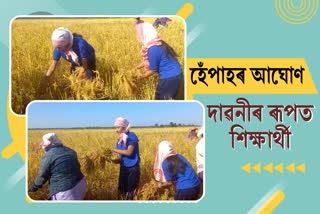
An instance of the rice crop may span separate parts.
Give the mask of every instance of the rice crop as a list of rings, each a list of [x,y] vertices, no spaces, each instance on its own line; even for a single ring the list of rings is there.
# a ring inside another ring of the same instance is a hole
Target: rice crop
[[[22,19],[13,20],[11,30],[11,105],[14,112],[18,114],[24,114],[26,106],[33,100],[150,100],[154,99],[157,80],[157,74],[151,77],[140,81],[136,81],[137,77],[142,74],[143,70],[137,70],[136,67],[142,60],[140,51],[142,47],[138,41],[134,26],[135,18],[82,18],[74,19],[70,18],[52,19]],[[80,34],[95,48],[96,54],[96,61],[98,77],[93,81],[88,81],[83,78],[83,73],[77,71],[75,75],[71,74],[70,69],[70,63],[60,58],[60,65],[48,82],[45,88],[38,88],[52,61],[53,49],[51,39],[51,35],[53,30],[61,26],[69,28],[74,33]],[[158,27],[159,36],[174,48],[179,55],[178,60],[184,69],[184,23],[179,18],[173,18],[167,27]],[[177,99],[184,100],[184,81],[182,81],[178,94]],[[155,18],[142,18],[146,21],[152,22]]]
[[[114,129],[60,129],[58,130],[28,130],[28,170],[27,182],[29,187],[35,179],[40,163],[43,152],[39,146],[39,142],[44,134],[51,132],[55,132],[59,137],[65,146],[69,147],[76,151],[81,165],[81,169],[87,181],[88,185],[85,200],[122,200],[123,198],[117,194],[119,166],[110,161],[118,156],[111,151],[115,147],[118,136]],[[136,191],[135,200],[173,200],[174,191],[174,187],[166,189],[158,189],[157,184],[153,176],[153,166],[157,146],[161,141],[166,140],[172,143],[176,152],[186,157],[196,171],[195,156],[195,146],[198,139],[188,140],[185,135],[190,129],[190,127],[174,127],[170,128],[164,127],[158,127],[156,128],[132,128],[132,131],[136,133],[139,139],[140,155],[141,159],[140,166],[141,172],[139,188]],[[31,198],[37,200],[46,200],[48,196],[48,183],[43,188],[33,193],[28,193]]]

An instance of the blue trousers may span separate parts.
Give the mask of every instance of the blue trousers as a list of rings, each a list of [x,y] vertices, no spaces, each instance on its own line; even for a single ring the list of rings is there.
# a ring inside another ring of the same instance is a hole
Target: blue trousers
[[[166,100],[175,99],[176,96],[179,88],[180,86],[182,75],[179,75],[174,77],[166,79],[160,79],[157,86],[155,99],[158,100]]]
[[[192,188],[179,190],[176,190],[174,197],[175,200],[197,200],[199,198],[200,186],[200,185],[197,186]]]

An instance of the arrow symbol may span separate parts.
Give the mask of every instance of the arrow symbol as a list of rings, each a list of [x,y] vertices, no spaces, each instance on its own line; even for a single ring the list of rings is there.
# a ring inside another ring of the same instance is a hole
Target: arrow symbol
[[[301,164],[300,165],[296,167],[296,169],[303,173],[305,173],[305,164],[303,163]]]
[[[251,171],[251,167],[250,163],[247,163],[247,164],[241,167],[241,169],[245,171],[246,171],[249,175]]]
[[[273,164],[271,163],[269,164],[265,166],[264,165],[264,170],[268,171],[269,173],[273,173]]]
[[[257,164],[256,165],[252,167],[252,169],[259,173],[261,172],[261,164],[259,163]]]
[[[251,165],[251,163],[244,164],[246,165],[241,166],[241,169],[249,174],[251,173],[251,170],[253,170],[258,173],[261,173],[261,167],[262,169],[261,163],[257,163],[256,165]],[[306,169],[305,163],[299,164],[301,165],[296,166],[295,163],[291,163],[285,167],[286,170],[292,173],[295,173],[296,170],[300,171],[301,173],[305,173]],[[284,169],[284,167],[283,163],[281,163],[275,166],[274,167],[272,162],[264,166],[263,167],[264,170],[270,173],[273,173],[273,170],[280,172],[278,173],[283,173]]]
[[[278,164],[278,165],[273,168],[280,173],[283,173],[283,163],[282,163]]]
[[[285,168],[292,173],[295,173],[295,164],[293,163],[289,165]]]

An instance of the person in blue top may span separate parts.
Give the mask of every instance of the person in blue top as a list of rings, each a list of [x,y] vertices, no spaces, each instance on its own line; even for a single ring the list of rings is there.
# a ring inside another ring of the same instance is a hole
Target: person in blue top
[[[181,67],[177,59],[177,55],[173,48],[164,41],[160,39],[156,30],[151,23],[144,22],[140,22],[136,24],[136,29],[138,37],[142,45],[142,52],[143,62],[137,66],[137,70],[144,67],[145,73],[136,79],[139,81],[152,75],[158,72],[159,76],[159,80],[156,91],[155,99],[162,100],[175,99],[181,82],[182,76]]]
[[[86,180],[80,169],[80,164],[78,160],[77,155],[75,151],[63,145],[60,140],[55,133],[48,133],[43,136],[43,140],[40,145],[44,149],[45,153],[42,158],[40,167],[37,176],[29,189],[29,192],[36,192],[40,188],[49,180],[49,200],[83,200],[84,198],[87,186]]]
[[[120,168],[118,188],[120,195],[125,195],[127,200],[133,200],[134,196],[134,192],[137,187],[139,183],[140,177],[140,158],[139,149],[138,138],[134,132],[129,132],[130,125],[127,119],[120,117],[118,117],[115,121],[114,125],[118,134],[119,134],[119,138],[116,144],[116,149],[112,150],[116,153],[119,154],[119,158],[112,162],[120,164]]]
[[[61,57],[71,63],[71,69],[70,67],[71,72],[75,71],[77,66],[81,66],[84,68],[86,79],[92,80],[95,76],[94,70],[96,70],[96,62],[95,51],[93,47],[80,35],[75,33],[73,35],[67,28],[61,27],[54,30],[52,34],[52,42],[54,47],[53,56],[53,61],[46,74],[47,77],[49,77],[53,74],[57,67],[59,63]]]
[[[174,197],[175,200],[196,200],[199,198],[200,186],[200,180],[198,176],[195,171],[187,160],[181,155],[174,152],[172,144],[167,141],[163,141],[158,145],[158,149],[155,161],[154,174],[157,181],[159,181],[158,188],[168,187],[175,184],[176,190]]]

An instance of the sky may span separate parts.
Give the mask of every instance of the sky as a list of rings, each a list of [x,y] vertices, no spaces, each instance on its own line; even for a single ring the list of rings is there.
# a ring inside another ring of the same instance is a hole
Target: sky
[[[37,101],[28,105],[27,111],[28,129],[43,128],[62,128],[85,127],[112,127],[116,118],[120,116],[126,118],[130,122],[131,126],[152,126],[156,124],[163,125],[169,124],[171,122],[185,124],[202,125],[204,117],[204,109],[200,103],[193,101],[176,101],[158,102],[154,101],[142,102],[132,102],[128,101],[120,102],[104,101],[86,102],[82,101],[80,102],[74,101],[60,102],[54,101],[44,102]]]

